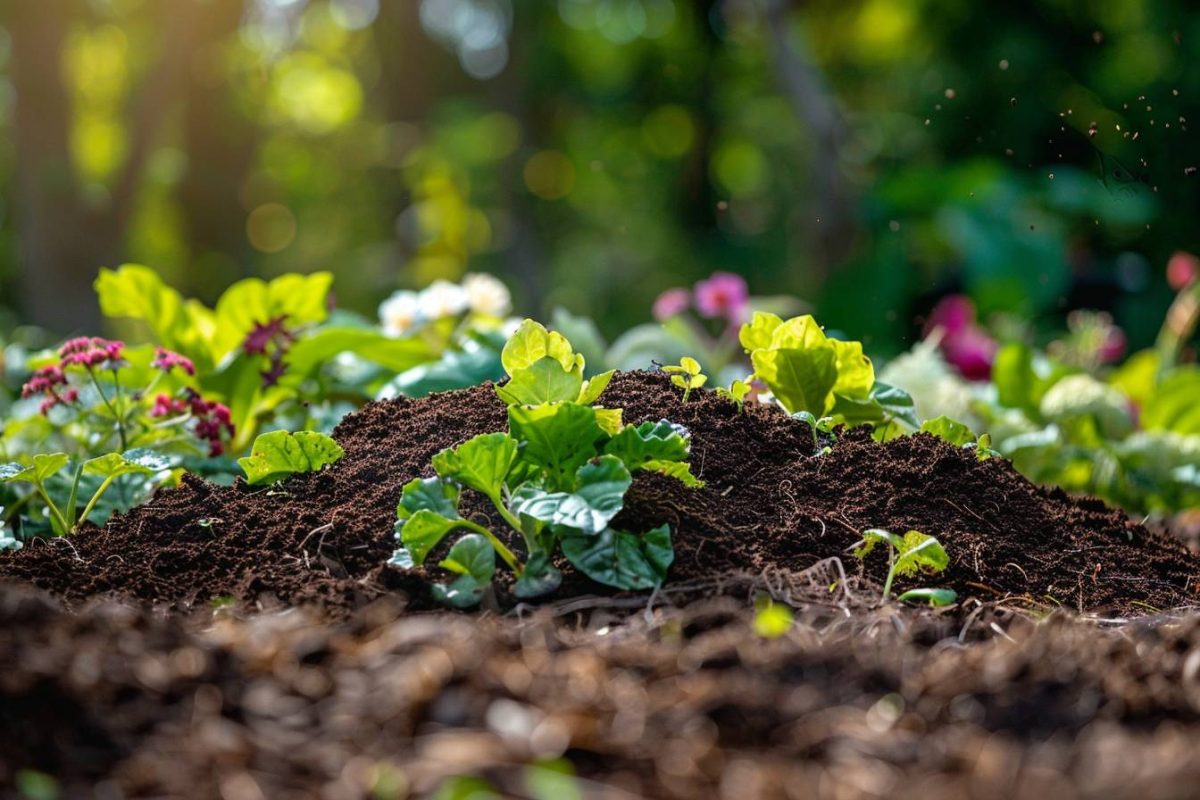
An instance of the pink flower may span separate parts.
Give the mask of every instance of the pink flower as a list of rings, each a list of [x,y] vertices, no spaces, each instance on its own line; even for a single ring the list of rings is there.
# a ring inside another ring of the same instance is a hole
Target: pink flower
[[[982,329],[973,325],[943,339],[941,343],[942,351],[948,363],[955,367],[968,380],[987,380],[990,376],[999,344]]]
[[[1200,279],[1200,259],[1190,253],[1182,251],[1177,251],[1170,258],[1167,265],[1167,280],[1172,289],[1180,291]]]
[[[182,355],[166,349],[162,347],[156,347],[155,352],[155,357],[151,365],[165,372],[169,372],[173,369],[177,367],[181,369],[190,376],[195,376],[195,370],[194,363],[189,359]]]
[[[954,367],[965,377],[971,380],[985,380],[989,378],[999,344],[981,327],[976,324],[976,313],[972,301],[964,295],[951,295],[942,299],[932,311],[925,325],[925,334],[929,335],[938,329],[944,334],[939,346],[947,362]]]
[[[667,290],[660,294],[653,304],[652,314],[655,319],[661,322],[683,313],[690,307],[691,301],[690,293],[686,288],[675,287]]]
[[[748,286],[741,276],[726,272],[715,272],[707,279],[695,284],[695,305],[700,314],[708,318],[724,317],[732,324],[740,324],[745,318],[749,300]]]
[[[114,367],[122,360],[124,343],[118,340],[108,340],[98,337],[79,337],[67,341],[60,347],[59,354],[63,366],[81,366],[89,369],[107,364]]]
[[[177,399],[165,394],[158,394],[155,398],[153,406],[150,412],[150,416],[155,417],[162,417],[178,415],[187,412],[189,407],[187,401],[182,399]]]
[[[285,347],[294,340],[294,335],[284,327],[286,316],[278,316],[264,323],[256,323],[254,327],[244,340],[243,347],[246,353],[262,355],[266,354],[269,345],[273,344],[277,347]]]
[[[1112,325],[1106,330],[1106,337],[1099,347],[1097,353],[1100,362],[1106,364],[1116,363],[1125,354],[1127,343],[1125,334],[1119,327]]]
[[[925,326],[924,333],[928,336],[935,328],[940,328],[948,335],[952,335],[974,325],[976,318],[975,308],[971,300],[963,295],[951,295],[944,298],[938,303],[930,314]]]

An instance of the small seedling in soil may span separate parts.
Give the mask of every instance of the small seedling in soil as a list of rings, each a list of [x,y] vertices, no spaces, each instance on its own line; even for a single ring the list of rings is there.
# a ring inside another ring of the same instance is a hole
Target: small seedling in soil
[[[882,602],[888,602],[891,598],[891,590],[895,577],[911,577],[921,572],[932,574],[941,573],[949,564],[947,552],[936,538],[912,529],[901,536],[882,529],[869,529],[863,532],[863,540],[852,553],[861,560],[872,552],[877,544],[882,542],[888,546],[889,567],[882,593]],[[953,590],[924,588],[907,591],[900,596],[899,600],[915,600],[926,601],[935,606],[944,606],[955,602],[956,594]]]
[[[832,417],[823,417],[818,419],[806,410],[792,414],[793,418],[806,424],[811,432],[814,448],[822,455],[830,452],[830,447],[821,447],[819,437],[820,433],[836,442],[838,422]]]
[[[975,451],[978,461],[1002,455],[991,447],[991,437],[987,433],[978,436],[966,425],[943,415],[923,422],[919,431],[934,435],[956,446]]]
[[[621,509],[634,472],[652,470],[694,486],[702,485],[689,470],[690,433],[667,421],[623,425],[621,411],[589,405],[599,396],[610,374],[583,381],[583,360],[561,336],[528,319],[503,349],[502,360],[510,380],[495,391],[508,403],[509,432],[482,434],[432,457],[436,477],[415,479],[405,485],[397,510],[396,534],[401,544],[389,563],[405,568],[422,565],[432,549],[454,530],[466,531],[438,565],[457,575],[451,583],[434,587],[435,598],[458,607],[476,606],[493,579],[497,554],[517,578],[513,593],[523,600],[553,592],[561,582],[561,574],[551,561],[559,550],[579,571],[600,583],[631,591],[659,586],[674,558],[668,525],[640,534],[614,529],[609,524]],[[515,552],[490,527],[459,515],[460,495],[465,488],[486,496],[498,516],[524,541],[523,556]]]
[[[702,373],[702,367],[696,359],[684,356],[679,365],[663,366],[663,371],[671,375],[671,380],[674,385],[684,390],[682,402],[686,403],[690,396],[691,391],[704,386],[707,381],[708,377]]]
[[[148,449],[139,449],[118,453],[111,453],[82,462],[75,468],[66,499],[56,501],[48,486],[49,482],[70,465],[70,457],[64,453],[37,454],[27,463],[12,462],[0,465],[0,482],[31,484],[34,488],[34,499],[42,504],[53,535],[62,536],[75,531],[84,524],[115,480],[128,475],[152,476],[169,469],[169,463],[166,458]],[[78,512],[79,490],[81,480],[85,475],[100,479],[100,483],[85,504],[82,511]]]
[[[755,378],[765,384],[779,404],[792,415],[805,412],[817,420],[831,415],[838,423],[850,426],[869,424],[873,426],[875,438],[884,441],[917,429],[920,425],[911,396],[901,390],[876,380],[872,361],[864,355],[861,342],[839,340],[828,336],[810,314],[784,320],[773,313],[755,312],[753,319],[740,328],[739,339],[751,359]]]
[[[750,377],[746,380],[733,380],[729,388],[719,387],[716,390],[718,396],[735,404],[739,413],[744,412],[744,403],[752,388]]]

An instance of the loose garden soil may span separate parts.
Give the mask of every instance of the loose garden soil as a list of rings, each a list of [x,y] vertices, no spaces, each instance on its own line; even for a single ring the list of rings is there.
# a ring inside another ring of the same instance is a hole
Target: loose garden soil
[[[405,481],[429,473],[432,454],[476,434],[505,429],[505,411],[490,387],[369,404],[333,432],[347,454],[331,468],[269,488],[221,487],[193,477],[104,526],[0,556],[0,797],[16,797],[43,773],[54,777],[62,797],[395,798],[426,795],[454,776],[475,775],[501,796],[538,798],[975,797],[1185,797],[1200,784],[1200,616],[1183,608],[1196,602],[1200,559],[1174,539],[1149,531],[1101,503],[1033,487],[1001,459],[983,460],[925,434],[877,445],[863,431],[844,432],[827,453],[817,456],[809,428],[771,407],[737,408],[703,391],[685,405],[663,375],[618,374],[601,400],[633,422],[666,418],[691,429],[693,469],[707,484],[695,491],[655,474],[637,477],[617,526],[637,531],[669,521],[677,554],[666,585],[656,593],[616,593],[569,572],[561,590],[535,607],[517,603],[502,586],[480,614],[435,610],[424,573],[387,568],[396,503]],[[958,590],[961,603],[945,611],[877,604],[886,558],[877,552],[863,566],[847,552],[866,527],[924,531],[942,540],[952,563],[931,582]],[[784,636],[767,640],[754,631],[752,599],[762,591],[798,606],[796,622]],[[478,521],[492,521],[479,497],[466,497],[463,510]]]
[[[745,412],[705,391],[685,405],[663,375],[641,372],[617,376],[600,403],[624,409],[627,422],[670,418],[693,433],[692,469],[707,485],[696,491],[656,474],[638,477],[616,526],[635,531],[670,522],[677,554],[668,584],[718,583],[723,576],[778,570],[799,572],[827,558],[841,558],[847,570],[859,569],[847,552],[865,528],[914,529],[940,537],[952,563],[936,580],[967,597],[1017,600],[1035,605],[1131,615],[1193,603],[1200,584],[1200,561],[1177,543],[1148,531],[1104,504],[1034,487],[1001,459],[977,460],[972,453],[923,434],[877,445],[863,430],[845,433],[827,455],[815,456],[810,430],[772,407],[748,407]],[[402,484],[429,471],[432,454],[477,434],[505,429],[505,410],[489,385],[420,399],[372,403],[343,421],[333,433],[347,455],[319,474],[298,476],[274,488],[216,486],[195,477],[103,527],[50,543],[37,542],[14,555],[0,555],[0,579],[23,579],[72,602],[100,595],[126,596],[185,607],[224,597],[259,607],[317,604],[335,612],[356,607],[389,591],[405,591],[416,609],[431,605],[423,574],[407,575],[382,565],[395,545],[392,528]],[[603,588],[574,575],[557,596],[604,592]],[[866,575],[879,581],[887,566],[881,553],[866,563]],[[467,514],[482,520],[489,508],[476,496],[465,503]]]

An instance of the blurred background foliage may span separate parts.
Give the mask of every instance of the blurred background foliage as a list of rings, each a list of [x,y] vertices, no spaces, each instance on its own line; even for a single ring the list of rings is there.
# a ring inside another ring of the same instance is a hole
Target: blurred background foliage
[[[1198,153],[1188,119],[1200,120],[1200,10],[1185,0],[1017,0],[1000,4],[953,0],[110,0],[0,0],[0,303],[17,319],[68,334],[101,326],[92,283],[99,267],[131,261],[154,265],[169,283],[208,302],[238,277],[331,270],[340,304],[369,313],[391,291],[473,271],[492,271],[514,287],[519,312],[547,317],[554,306],[596,318],[609,337],[646,318],[658,292],[723,269],[743,274],[756,294],[794,293],[808,301],[825,324],[845,330],[882,356],[907,348],[937,295],[961,291],[973,296],[982,313],[1013,311],[1048,332],[1075,306],[1110,310],[1135,348],[1151,341],[1171,296],[1160,270],[1173,250],[1200,250]]]

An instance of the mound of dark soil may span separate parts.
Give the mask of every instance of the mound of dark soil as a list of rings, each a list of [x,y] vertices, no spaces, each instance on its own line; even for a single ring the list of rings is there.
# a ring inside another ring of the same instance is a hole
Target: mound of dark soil
[[[617,375],[600,402],[624,409],[627,422],[668,418],[693,431],[693,469],[707,484],[696,491],[657,475],[638,476],[618,524],[636,531],[671,522],[677,556],[668,581],[718,579],[722,574],[804,569],[825,558],[842,557],[849,571],[859,568],[845,552],[865,528],[916,529],[941,538],[952,564],[935,582],[982,599],[1018,598],[1023,603],[1132,614],[1191,603],[1200,581],[1200,560],[1178,544],[1153,534],[1101,503],[1036,488],[1000,459],[978,461],[972,454],[922,434],[879,445],[861,431],[848,432],[824,456],[815,456],[809,429],[774,408],[748,407],[746,413],[706,392],[684,405],[665,377],[651,372]],[[402,485],[416,475],[428,475],[432,454],[477,434],[505,429],[505,411],[489,385],[425,398],[372,403],[346,419],[333,433],[347,452],[341,461],[319,474],[299,476],[273,488],[219,487],[191,477],[138,509],[68,540],[34,544],[15,554],[0,555],[0,578],[26,580],[72,602],[107,593],[184,606],[226,596],[257,605],[317,603],[333,610],[350,608],[400,587],[420,606],[429,604],[425,583],[382,565],[394,547],[392,524]],[[605,590],[575,575],[565,583],[558,596]],[[887,565],[878,553],[866,563],[866,576],[880,580]],[[476,519],[488,511],[475,497],[463,506]]]

